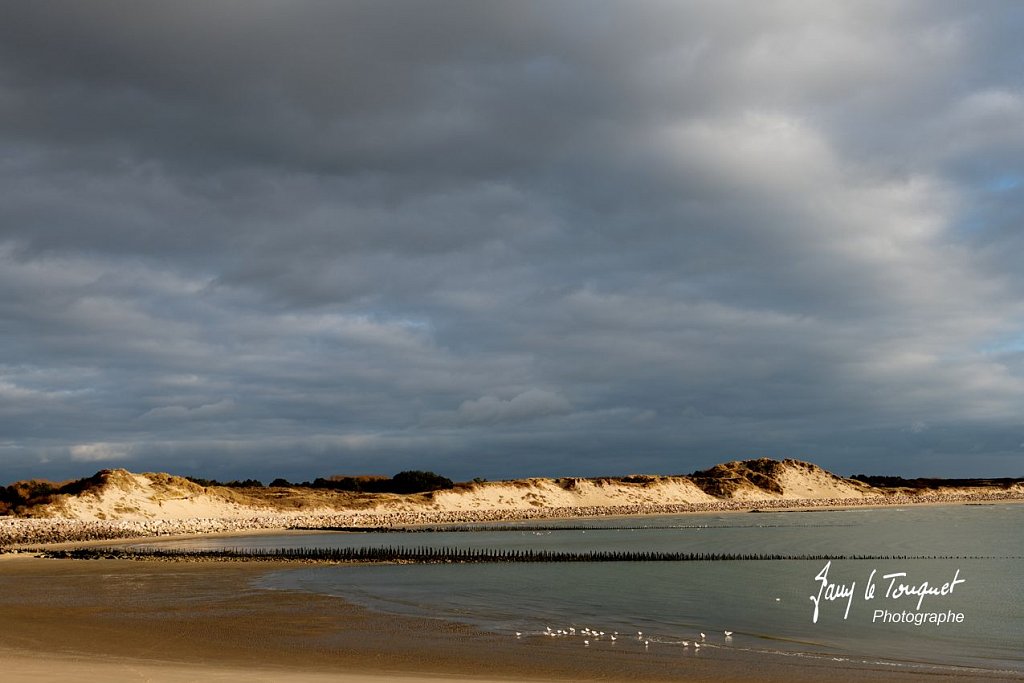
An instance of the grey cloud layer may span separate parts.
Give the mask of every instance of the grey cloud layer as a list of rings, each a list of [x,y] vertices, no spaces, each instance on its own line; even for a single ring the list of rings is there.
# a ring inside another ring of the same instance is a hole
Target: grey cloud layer
[[[1023,11],[1014,3],[609,3],[350,2],[74,3],[8,4],[0,35],[0,475],[69,474],[108,464],[226,476],[294,476],[425,467],[460,476],[688,471],[724,458],[758,455],[805,457],[841,471],[1020,474],[1024,389],[1020,210],[1024,183]]]

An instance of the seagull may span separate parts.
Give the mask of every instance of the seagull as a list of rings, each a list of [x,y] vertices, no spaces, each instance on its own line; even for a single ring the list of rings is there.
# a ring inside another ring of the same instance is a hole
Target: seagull
[[[776,602],[780,602],[781,600],[781,598],[777,597],[775,599]]]
[[[650,640],[644,640],[644,644],[646,648],[647,646],[648,648]]]
[[[515,632],[515,634],[517,638],[521,637],[521,632]]]
[[[706,638],[706,636],[704,632],[701,632],[700,634],[701,640],[705,640]]]
[[[724,631],[725,638],[731,638],[733,634],[733,632],[728,630]]]
[[[695,650],[699,650],[700,648],[700,644],[695,642],[694,645]]]
[[[609,637],[612,641],[616,641],[617,640],[617,636],[613,635]]]
[[[682,641],[681,643],[683,647],[688,647],[689,645],[689,641]]]
[[[584,644],[585,646],[589,646],[590,642],[589,640],[584,640]]]
[[[640,637],[644,634],[643,633],[642,631],[638,631],[637,634],[638,637]]]

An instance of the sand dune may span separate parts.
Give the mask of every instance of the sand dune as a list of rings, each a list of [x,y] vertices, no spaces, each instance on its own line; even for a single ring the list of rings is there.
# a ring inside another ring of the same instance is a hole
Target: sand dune
[[[426,505],[433,509],[452,511],[486,509],[524,509],[548,507],[613,506],[643,504],[683,504],[707,502],[715,499],[702,491],[689,479],[682,477],[628,477],[586,479],[580,478],[552,479],[536,478],[499,482],[487,482],[469,485],[467,489],[435,492],[427,497]]]
[[[184,478],[162,473],[132,473],[124,469],[104,470],[88,480],[77,493],[52,495],[49,501],[21,511],[23,516],[88,522],[202,520],[235,520],[268,517],[283,519],[329,514],[371,519],[443,519],[454,514],[459,519],[533,518],[582,514],[630,514],[671,508],[674,512],[692,505],[692,510],[727,509],[803,504],[808,506],[894,503],[942,501],[975,497],[1024,498],[1024,487],[1019,483],[1006,487],[875,488],[862,482],[839,477],[811,463],[795,460],[759,459],[724,463],[688,476],[634,475],[623,477],[543,479],[539,478],[457,484],[454,489],[415,494],[359,493],[302,487],[231,488],[222,486],[202,486]]]
[[[583,517],[791,509],[816,509],[859,506],[1015,502],[1024,500],[1024,485],[1011,481],[954,480],[971,486],[943,485],[932,479],[920,484],[876,488],[857,481],[843,479],[807,462],[762,459],[724,463],[689,476],[634,475],[629,477],[536,479],[457,484],[453,489],[414,494],[358,493],[306,487],[250,487],[203,486],[176,476],[154,473],[134,474],[125,470],[105,470],[88,479],[70,484],[66,492],[40,498],[38,504],[18,507],[19,516],[0,516],[0,547],[186,534],[235,533],[286,528],[389,527],[419,525],[483,523]]]
[[[704,491],[719,499],[744,500],[754,501],[784,499],[802,500],[841,499],[853,499],[879,495],[881,492],[863,483],[839,477],[811,463],[790,459],[779,461],[763,458],[758,460],[734,461],[718,465],[708,470],[694,474],[693,479]]]
[[[453,489],[419,494],[365,494],[301,488],[254,488],[238,489],[219,486],[201,486],[183,478],[163,473],[134,473],[121,469],[100,471],[93,479],[93,486],[76,494],[57,494],[50,503],[30,509],[31,516],[95,521],[249,517],[267,514],[324,514],[355,511],[367,513],[488,511],[583,507],[588,508],[657,505],[707,504],[719,501],[754,501],[852,499],[879,495],[879,491],[862,483],[840,478],[810,463],[793,460],[778,461],[763,459],[725,463],[692,476],[635,475],[615,478],[539,478],[462,484]]]
[[[123,469],[102,471],[97,475],[102,481],[99,487],[74,495],[61,495],[52,503],[37,511],[40,516],[50,516],[87,521],[129,519],[182,519],[198,517],[216,517],[225,518],[252,515],[252,500],[222,487],[202,487],[182,477],[158,473],[135,474]]]

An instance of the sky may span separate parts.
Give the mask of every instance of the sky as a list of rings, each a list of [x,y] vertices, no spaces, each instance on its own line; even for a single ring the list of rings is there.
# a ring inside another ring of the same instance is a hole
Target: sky
[[[0,2],[0,480],[83,477],[108,466],[217,478],[303,478],[425,469],[456,479],[687,473],[731,459],[803,458],[836,472],[922,476],[1024,476],[1024,6],[1016,2],[870,1],[354,1]]]

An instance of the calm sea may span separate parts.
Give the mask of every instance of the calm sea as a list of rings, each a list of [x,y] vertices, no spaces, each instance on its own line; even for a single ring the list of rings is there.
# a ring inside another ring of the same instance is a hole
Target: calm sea
[[[979,505],[802,512],[712,514],[551,522],[543,526],[587,526],[583,529],[530,530],[538,524],[508,525],[508,530],[416,533],[322,533],[212,539],[164,545],[195,548],[241,548],[385,546],[540,549],[572,551],[611,550],[846,555],[979,556],[983,559],[823,560],[320,566],[274,573],[262,578],[260,586],[270,589],[296,589],[334,595],[376,610],[465,622],[515,638],[546,637],[547,629],[577,631],[566,640],[590,640],[593,648],[684,648],[682,641],[703,642],[703,652],[732,648],[782,656],[825,656],[853,662],[884,662],[900,667],[961,667],[1024,673],[1024,505]],[[598,638],[582,635],[583,628],[606,633]]]

